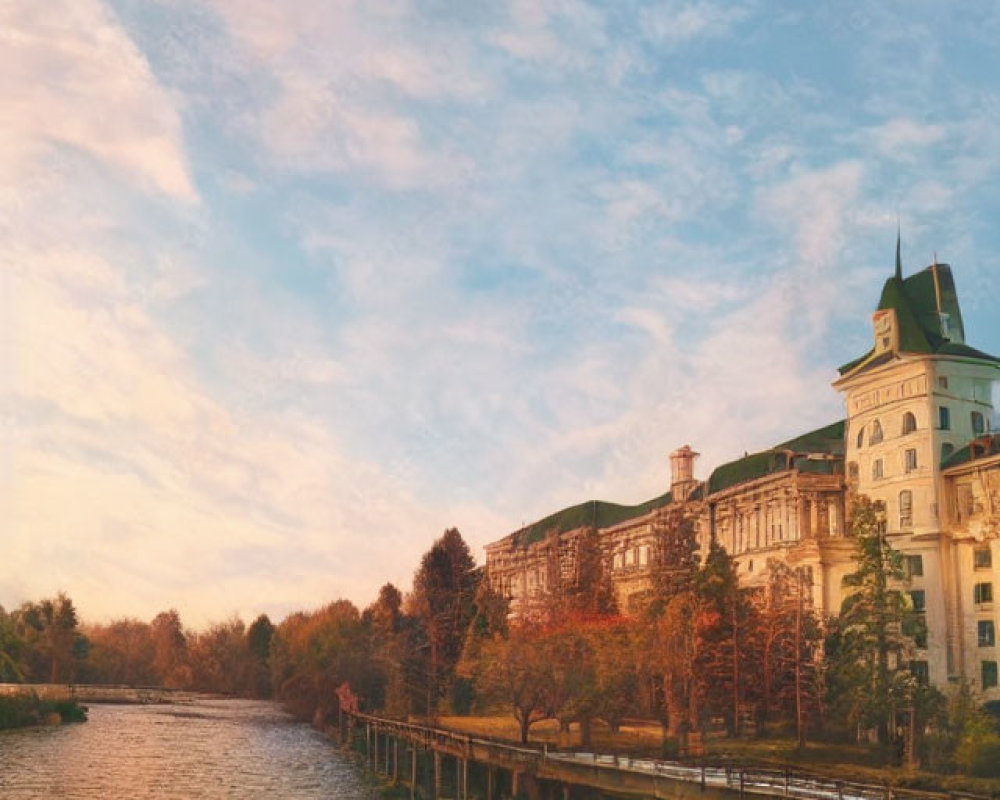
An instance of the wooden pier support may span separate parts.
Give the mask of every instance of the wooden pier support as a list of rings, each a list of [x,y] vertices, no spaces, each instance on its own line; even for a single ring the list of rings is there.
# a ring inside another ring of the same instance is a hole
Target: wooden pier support
[[[438,800],[441,796],[442,780],[442,773],[441,754],[436,749],[433,753],[433,775],[434,785],[433,794],[434,800]]]
[[[411,744],[410,748],[411,758],[411,769],[410,792],[411,800],[415,800],[417,785],[417,749],[415,745]]]

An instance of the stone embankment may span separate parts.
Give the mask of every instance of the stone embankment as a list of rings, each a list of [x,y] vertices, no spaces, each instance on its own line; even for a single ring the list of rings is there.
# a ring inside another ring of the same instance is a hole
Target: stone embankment
[[[34,694],[43,700],[57,701],[64,700],[75,700],[81,703],[99,704],[103,703],[116,704],[153,704],[177,702],[194,695],[180,691],[155,687],[147,687],[65,684],[34,684],[0,683],[0,696],[22,696]]]

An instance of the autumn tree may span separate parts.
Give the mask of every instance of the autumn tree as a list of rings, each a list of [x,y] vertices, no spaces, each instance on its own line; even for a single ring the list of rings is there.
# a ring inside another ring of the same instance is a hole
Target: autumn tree
[[[567,614],[593,617],[617,614],[617,605],[611,576],[601,545],[601,538],[597,529],[592,527],[581,531],[576,540],[576,572],[574,584],[566,589],[564,606]]]
[[[193,678],[188,660],[187,639],[179,614],[174,608],[157,615],[150,623],[150,632],[152,651],[152,666],[160,685],[169,688],[186,688],[191,686]]]
[[[761,698],[762,722],[769,723],[773,710],[780,710],[786,718],[794,719],[799,746],[805,743],[806,719],[822,719],[821,657],[822,629],[812,603],[811,573],[801,567],[791,567],[777,560],[769,560],[766,604],[760,616]]]
[[[536,722],[552,716],[553,696],[552,692],[553,676],[551,661],[537,629],[526,625],[511,627],[508,637],[496,637],[482,644],[481,657],[467,666],[478,696],[483,699],[507,705],[518,723],[521,744],[527,744],[530,727]]]
[[[90,644],[89,656],[80,670],[86,682],[147,686],[159,683],[153,664],[154,658],[149,624],[137,619],[123,618],[104,625],[89,625],[84,630]]]

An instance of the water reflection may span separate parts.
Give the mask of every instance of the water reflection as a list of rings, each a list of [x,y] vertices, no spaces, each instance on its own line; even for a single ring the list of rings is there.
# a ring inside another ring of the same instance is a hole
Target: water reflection
[[[90,706],[90,721],[79,725],[0,732],[0,796],[6,799],[39,798],[335,798],[339,800],[371,800],[376,794],[364,783],[354,761],[307,726],[295,722],[273,704],[238,700],[200,700],[180,705],[144,706]]]

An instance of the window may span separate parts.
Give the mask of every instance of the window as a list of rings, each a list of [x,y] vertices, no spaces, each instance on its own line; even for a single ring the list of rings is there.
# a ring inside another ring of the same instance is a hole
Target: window
[[[982,582],[974,584],[974,604],[983,604],[992,603],[993,599],[992,588],[992,582]]]
[[[902,490],[899,494],[899,524],[900,528],[910,528],[913,524],[912,501],[912,490]]]
[[[916,430],[916,419],[914,414],[910,412],[906,412],[903,417],[902,428],[902,432],[904,435],[912,432]]]
[[[940,376],[938,379],[939,388],[947,390],[949,387],[948,378],[944,376]]]
[[[915,471],[917,468],[917,450],[914,448],[910,448],[905,451],[905,470],[907,473]]]
[[[876,419],[872,424],[872,428],[869,440],[870,444],[876,444],[883,441],[883,431],[880,422]]]
[[[981,666],[982,688],[985,689],[996,687],[998,683],[997,661],[982,661]]]
[[[923,570],[922,555],[909,555],[905,557],[905,564],[906,572],[909,577],[914,577],[923,576]]]
[[[944,430],[950,430],[950,408],[945,406],[939,406],[939,429]]]
[[[971,423],[973,435],[976,436],[982,435],[985,431],[985,427],[983,414],[978,411],[971,411]]]
[[[942,462],[950,456],[951,456],[955,449],[953,443],[946,442],[942,443],[941,454],[941,458]]]
[[[876,459],[872,465],[872,479],[877,480],[883,478],[883,459]]]
[[[864,442],[864,428],[862,427],[858,432],[856,445],[858,449],[862,449]]]
[[[993,647],[995,644],[995,629],[993,620],[981,620],[977,622],[978,647]]]
[[[989,547],[985,547],[983,548],[978,548],[973,551],[974,568],[979,569],[984,569],[992,567],[992,555]]]
[[[924,590],[913,590],[909,592],[912,603],[914,612],[923,613],[926,609],[926,595]]]
[[[920,685],[929,685],[929,671],[928,662],[924,660],[913,660],[915,661],[910,661],[909,666],[910,671],[914,676]]]
[[[848,463],[848,476],[849,480],[856,482],[859,478],[859,468],[857,462],[852,461]]]

